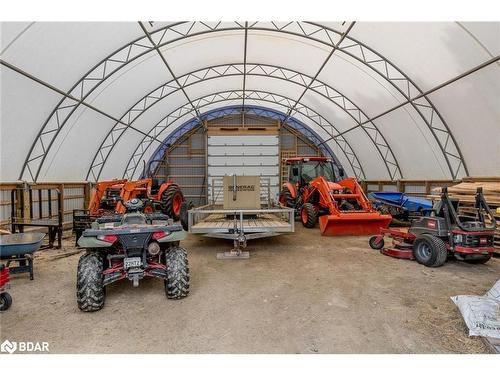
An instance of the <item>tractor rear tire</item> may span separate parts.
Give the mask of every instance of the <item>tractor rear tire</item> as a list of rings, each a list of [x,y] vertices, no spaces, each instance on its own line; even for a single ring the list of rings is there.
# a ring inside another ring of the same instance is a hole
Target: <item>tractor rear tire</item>
[[[9,309],[12,304],[12,298],[9,293],[5,292],[4,292],[0,294],[0,311],[5,311]]]
[[[180,299],[186,297],[189,292],[189,283],[190,279],[187,252],[183,247],[172,247],[165,255],[165,264],[167,268],[167,278],[164,282],[165,292],[168,299]]]
[[[491,255],[488,255],[478,258],[469,259],[465,258],[465,262],[472,264],[484,264],[488,262],[491,258]]]
[[[292,195],[291,191],[286,187],[283,187],[283,188],[280,193],[279,198],[279,202],[287,207],[291,208],[295,208],[295,200]]]
[[[103,257],[96,253],[93,252],[82,255],[79,260],[77,272],[77,303],[80,311],[91,312],[100,310],[104,305],[106,293],[105,292],[105,287],[103,284]]]
[[[310,203],[305,203],[302,207],[300,213],[301,221],[304,227],[308,228],[312,228],[316,225],[317,219],[317,211],[315,207]]]
[[[182,203],[184,201],[184,197],[180,188],[175,185],[171,185],[162,193],[161,200],[163,204],[164,209],[163,213],[169,216],[175,221],[179,220],[180,216],[180,212]],[[177,208],[177,203],[179,205]],[[181,200],[181,203],[178,201]]]
[[[445,263],[447,259],[448,253],[445,242],[439,238],[429,234],[421,234],[415,241],[413,245],[413,255],[417,262],[424,265],[428,267],[440,267]]]

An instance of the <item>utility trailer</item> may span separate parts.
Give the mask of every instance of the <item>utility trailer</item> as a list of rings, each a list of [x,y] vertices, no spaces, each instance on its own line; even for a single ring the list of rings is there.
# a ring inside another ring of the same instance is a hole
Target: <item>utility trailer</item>
[[[294,209],[281,207],[275,204],[271,197],[270,179],[250,176],[234,176],[224,176],[232,182],[224,185],[223,178],[213,178],[210,188],[211,192],[210,198],[211,204],[187,210],[187,219],[184,225],[188,232],[209,237],[233,240],[234,247],[231,251],[217,254],[217,259],[245,259],[249,258],[249,253],[241,250],[247,246],[247,241],[252,239],[276,236],[281,234],[294,232]],[[240,181],[245,178],[254,178],[260,185],[258,189],[252,190],[257,198],[240,197],[246,187],[249,191],[254,185],[242,185]],[[254,199],[254,208],[249,207],[249,203]],[[232,207],[228,209],[228,200],[233,202]],[[220,195],[226,195],[223,203]]]

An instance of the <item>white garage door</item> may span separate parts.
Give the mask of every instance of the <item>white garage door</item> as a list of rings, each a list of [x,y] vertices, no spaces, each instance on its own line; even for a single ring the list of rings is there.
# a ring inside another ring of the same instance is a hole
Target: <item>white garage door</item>
[[[226,135],[222,136],[214,135],[209,135],[207,149],[208,159],[208,189],[209,195],[211,195],[213,178],[223,177],[225,175],[242,175],[266,177],[270,179],[271,189],[271,198],[276,200],[279,192],[279,135]]]

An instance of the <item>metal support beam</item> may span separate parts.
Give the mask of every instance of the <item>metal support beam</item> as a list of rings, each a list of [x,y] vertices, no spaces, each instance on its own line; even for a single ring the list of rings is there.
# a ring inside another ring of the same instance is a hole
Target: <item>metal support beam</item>
[[[161,145],[162,141],[150,136],[150,135],[130,125],[125,123],[111,115],[100,109],[82,100],[70,95],[45,81],[40,79],[16,66],[0,58],[0,64],[25,77],[57,93],[74,102],[84,106],[114,121],[119,124],[123,125],[127,128],[135,131],[141,134],[146,137],[158,142],[159,142]],[[34,176],[31,170],[29,171],[35,182],[38,177],[40,170]]]
[[[281,106],[287,109],[291,108],[294,102],[293,99],[278,94],[262,91],[247,91],[247,99],[265,103],[270,103]],[[200,108],[216,103],[226,102],[232,100],[238,100],[242,98],[242,90],[232,90],[213,93],[196,99],[194,103]],[[335,142],[345,155],[353,171],[357,178],[362,179],[366,177],[358,158],[347,140],[343,139],[334,139]],[[133,176],[138,165],[149,148],[151,143],[144,138],[136,148],[130,159],[125,171],[129,176]],[[181,116],[177,115],[181,107],[171,112],[151,128],[150,133],[155,134],[155,137],[159,137],[165,130],[170,128],[181,118],[188,113],[184,112]],[[324,126],[330,126],[334,132],[339,133],[334,126],[326,119],[308,107],[302,105],[302,109],[296,110],[296,113],[308,118],[322,129],[328,134],[331,132]]]
[[[342,136],[369,122],[371,122],[384,116],[408,104],[416,101],[421,98],[425,98],[432,93],[455,82],[488,66],[500,60],[500,55],[495,57],[461,74],[438,85],[418,95],[395,106],[371,118],[336,135],[332,138]],[[329,141],[329,139],[323,141],[323,143]]]
[[[132,124],[150,108],[179,90],[177,86],[173,85],[173,79],[157,87],[140,99],[122,115],[121,120]],[[364,111],[343,94],[334,88],[316,79],[316,85],[309,87],[311,91],[323,97],[336,107],[342,110],[358,124],[368,117]],[[247,76],[256,76],[282,80],[305,88],[312,77],[296,71],[279,66],[272,65],[251,63],[247,62]],[[374,124],[370,123],[361,127],[373,144],[385,165],[389,179],[403,178],[398,162],[384,136]],[[191,86],[203,81],[213,80],[219,77],[239,76],[243,74],[243,67],[241,63],[221,65],[207,67],[191,72],[179,77],[179,82],[185,87]],[[98,180],[103,167],[115,145],[127,129],[116,124],[108,133],[96,152],[87,174],[86,179],[92,178]]]
[[[194,106],[191,100],[184,89],[180,84],[177,77],[167,62],[164,56],[161,52],[157,44],[155,43],[150,34],[145,27],[142,22],[138,21],[139,24],[148,39],[160,57],[170,74],[181,89],[182,92],[195,111],[196,112],[196,116],[200,121],[201,123],[201,118],[199,113],[195,107]]]
[[[355,24],[355,21],[353,21],[346,30],[341,36],[339,41],[334,44],[331,51],[322,64],[310,82],[300,95],[292,109],[291,108],[285,120],[285,123],[291,113],[302,99],[306,93],[316,80],[323,69],[331,58],[338,47],[343,41],[347,36],[347,35],[351,30]]]
[[[147,37],[140,37],[116,50],[100,61],[72,86],[68,93],[83,100],[93,92],[110,77],[134,61],[159,48],[192,37],[226,31],[233,31],[246,29],[273,32],[300,37],[312,42],[332,47],[337,45],[337,51],[346,55],[369,67],[389,83],[406,98],[410,97],[412,92],[422,92],[416,84],[400,69],[378,52],[350,36],[345,37],[344,44],[334,43],[343,33],[320,24],[309,22],[296,22],[280,23],[256,22],[246,25],[236,22],[206,22],[188,21],[175,23],[157,29],[149,34],[157,42],[153,45]],[[446,123],[431,101],[423,96],[420,103],[411,103],[426,124],[439,146],[449,168],[452,178],[468,173],[465,161],[455,140]],[[59,133],[80,104],[70,105],[63,98],[43,123],[31,147],[20,173],[20,180],[30,170],[40,171],[46,154],[50,149]],[[419,107],[430,109],[431,115],[427,116]],[[438,135],[446,134],[444,142]],[[37,155],[39,149],[43,149],[43,155]]]
[[[245,125],[245,99],[246,81],[247,72],[246,70],[247,58],[247,54],[248,32],[248,21],[245,21],[245,26],[244,31],[245,29],[244,38],[244,46],[243,67],[243,89],[242,110],[242,116],[243,116],[242,120],[243,128]]]

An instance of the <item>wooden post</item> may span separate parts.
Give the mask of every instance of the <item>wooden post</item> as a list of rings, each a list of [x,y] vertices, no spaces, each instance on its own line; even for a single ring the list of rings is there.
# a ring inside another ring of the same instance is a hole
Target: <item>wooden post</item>
[[[30,218],[31,207],[30,204],[29,195],[30,187],[28,183],[24,182],[22,187],[22,191],[23,207],[22,217],[25,218]]]
[[[404,188],[404,184],[401,180],[397,180],[397,191],[400,192],[404,193],[405,189]]]

